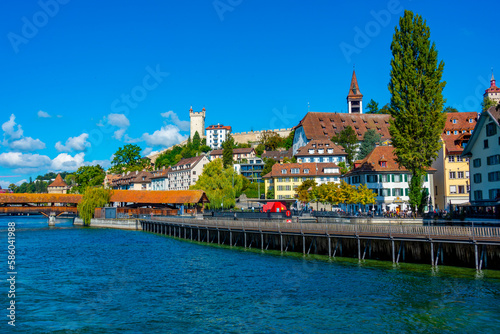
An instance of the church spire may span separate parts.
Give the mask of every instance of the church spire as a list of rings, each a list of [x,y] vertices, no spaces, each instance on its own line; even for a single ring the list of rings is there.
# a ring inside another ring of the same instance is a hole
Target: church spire
[[[358,84],[357,79],[355,72],[354,68],[353,71],[349,92],[347,97],[348,107],[348,112],[351,113],[358,113],[362,114],[363,113],[362,108],[362,100],[363,96],[360,91]]]

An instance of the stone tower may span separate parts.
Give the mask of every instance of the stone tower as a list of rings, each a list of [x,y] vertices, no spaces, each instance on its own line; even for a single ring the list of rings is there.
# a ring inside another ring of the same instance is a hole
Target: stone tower
[[[201,112],[194,112],[192,106],[189,111],[190,113],[190,138],[193,139],[194,133],[198,132],[201,138],[205,138],[205,116],[206,110],[204,106]]]
[[[363,95],[360,92],[355,73],[354,69],[353,72],[350,86],[348,96],[347,95],[348,111],[350,113],[356,113],[361,114],[363,113],[362,102]]]
[[[497,103],[498,105],[500,102],[500,88],[496,86],[496,82],[492,71],[492,74],[490,82],[490,87],[487,89],[486,90],[484,94],[484,97],[489,97],[489,99]]]

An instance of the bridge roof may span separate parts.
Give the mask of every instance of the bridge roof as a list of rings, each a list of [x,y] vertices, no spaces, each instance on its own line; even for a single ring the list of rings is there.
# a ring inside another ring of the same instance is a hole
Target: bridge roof
[[[72,194],[50,194],[42,193],[44,194],[28,193],[0,193],[0,204],[14,204],[37,203],[65,203],[76,204],[80,202],[82,198],[82,195]]]
[[[160,191],[125,190],[113,190],[111,197],[110,202],[139,203],[150,204],[172,204],[195,203],[207,203],[209,201],[204,191],[200,190],[182,190]]]

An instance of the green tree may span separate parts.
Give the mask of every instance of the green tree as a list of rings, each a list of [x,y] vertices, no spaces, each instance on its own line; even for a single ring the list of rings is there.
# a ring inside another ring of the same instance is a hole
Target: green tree
[[[176,164],[182,159],[182,155],[179,154],[181,153],[183,148],[180,146],[174,146],[173,148],[165,151],[159,155],[155,161],[155,167],[157,170],[163,168],[161,167],[166,167],[175,165]]]
[[[82,166],[78,168],[74,175],[74,179],[77,185],[72,188],[72,192],[82,193],[89,187],[103,186],[102,185],[106,174],[103,168],[99,164],[94,166]]]
[[[231,135],[228,135],[228,137],[222,146],[223,146],[223,164],[224,168],[232,167],[233,165],[233,151],[234,141]]]
[[[358,159],[363,159],[376,147],[376,143],[380,141],[381,140],[381,136],[378,132],[373,129],[369,129],[364,133],[363,140],[360,146],[360,150],[358,154]]]
[[[302,184],[297,187],[295,191],[297,196],[297,199],[303,203],[307,203],[312,202],[316,200],[316,192],[317,184],[315,180],[311,180],[309,179],[304,181],[303,180]]]
[[[89,225],[91,220],[94,216],[95,209],[99,207],[103,207],[109,203],[111,197],[112,191],[108,189],[89,187],[84,190],[81,202],[78,205],[78,213],[80,218],[84,220],[84,225]]]
[[[120,173],[130,171],[134,171],[149,167],[150,162],[148,158],[141,158],[140,151],[141,153],[141,149],[138,145],[132,144],[128,144],[122,147],[121,147],[115,152],[114,157],[111,163],[112,167],[110,168],[110,172],[115,173]]]
[[[232,167],[224,168],[221,159],[215,159],[215,160],[205,165],[203,172],[200,176],[195,185],[191,186],[191,189],[204,190],[210,202],[205,206],[209,209],[219,209],[223,206],[225,209],[234,207],[235,203],[235,199],[242,189],[243,185],[243,177],[237,174]]]
[[[272,167],[277,163],[275,160],[269,158],[265,158],[264,161],[265,164],[264,165],[262,172],[262,176],[263,176],[271,172],[272,171]]]
[[[388,114],[392,113],[390,111],[390,104],[388,103],[389,104],[385,104],[378,112],[378,114]]]
[[[262,144],[258,144],[256,148],[255,147],[256,155],[260,158],[263,153],[265,149],[265,148],[264,144],[260,143]]]
[[[400,18],[399,25],[396,29],[391,46],[392,56],[389,89],[391,96],[390,112],[392,116],[389,129],[391,135],[397,162],[411,172],[412,178],[410,183],[409,202],[413,212],[421,201],[422,193],[423,178],[426,170],[438,156],[438,152],[441,147],[440,137],[445,125],[446,115],[442,112],[444,103],[442,92],[446,83],[441,81],[444,64],[443,60],[438,63],[436,45],[430,42],[430,30],[420,15],[414,15],[411,11],[405,10],[404,16]]]
[[[377,114],[379,112],[378,103],[371,99],[367,105],[366,107],[367,109],[366,113],[371,114]]]
[[[278,133],[271,131],[263,131],[260,136],[260,142],[264,145],[266,150],[274,151],[278,148],[283,146],[283,138]],[[292,138],[292,142],[293,144],[293,140]]]
[[[357,146],[358,146],[358,142],[356,134],[354,130],[351,126],[348,126],[339,133],[335,135],[331,138],[331,141],[338,145],[341,145],[344,149],[347,155],[347,162],[349,166],[352,166],[356,152]]]
[[[8,190],[9,189],[13,192],[15,193],[18,187],[18,186],[13,183],[12,183],[8,186]]]
[[[496,105],[496,102],[492,100],[487,96],[486,95],[483,99],[483,101],[481,103],[481,107],[483,112],[487,111],[489,108]]]
[[[290,149],[293,145],[294,134],[295,130],[292,130],[287,137],[283,140],[282,141],[282,147],[286,149],[286,150]]]
[[[197,130],[193,136],[192,145],[193,149],[197,151],[200,148],[201,144],[201,139],[199,134]]]
[[[446,106],[448,107],[444,108],[443,112],[445,113],[458,112],[458,110],[457,109],[450,106]]]
[[[266,193],[266,199],[275,199],[275,194],[274,187],[270,187]]]

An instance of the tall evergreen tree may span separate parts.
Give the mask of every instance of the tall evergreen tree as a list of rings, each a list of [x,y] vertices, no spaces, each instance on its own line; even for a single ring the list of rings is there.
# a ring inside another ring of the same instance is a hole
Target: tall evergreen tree
[[[233,163],[233,151],[234,141],[231,135],[228,135],[228,137],[222,146],[223,146],[223,164],[224,168],[232,167]]]
[[[446,83],[441,81],[444,65],[443,61],[438,62],[438,56],[435,44],[430,42],[430,30],[421,16],[415,15],[406,9],[396,28],[391,45],[392,56],[389,89],[391,94],[390,109],[391,118],[389,130],[391,135],[397,162],[411,172],[412,177],[410,183],[409,202],[413,212],[421,202],[423,193],[422,188],[424,177],[426,170],[438,156],[440,136],[444,128],[446,116],[442,111],[444,102],[442,92]]]
[[[198,151],[201,145],[201,139],[199,134],[197,130],[193,136],[192,145],[194,150]]]
[[[378,103],[372,99],[371,99],[367,105],[366,107],[367,109],[366,113],[371,114],[377,114],[379,112]]]
[[[368,129],[365,133],[363,137],[363,140],[360,146],[360,150],[358,155],[358,159],[363,159],[376,147],[376,143],[380,141],[382,136],[373,129]]]
[[[347,154],[347,161],[350,167],[352,166],[356,152],[357,146],[358,146],[358,142],[356,134],[354,130],[351,126],[348,126],[339,133],[335,135],[331,138],[331,141],[338,145],[342,146]]]

